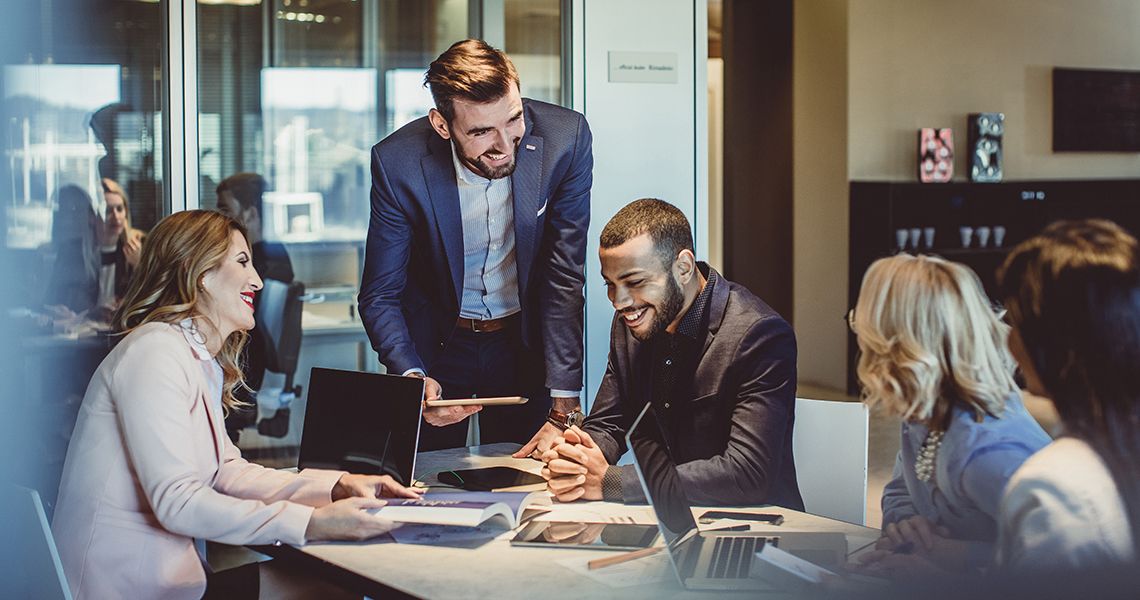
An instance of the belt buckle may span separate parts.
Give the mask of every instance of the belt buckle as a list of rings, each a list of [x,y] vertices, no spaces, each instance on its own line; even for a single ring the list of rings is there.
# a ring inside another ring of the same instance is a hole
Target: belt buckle
[[[478,333],[484,332],[484,330],[480,328],[481,321],[475,319],[471,319],[471,331]]]

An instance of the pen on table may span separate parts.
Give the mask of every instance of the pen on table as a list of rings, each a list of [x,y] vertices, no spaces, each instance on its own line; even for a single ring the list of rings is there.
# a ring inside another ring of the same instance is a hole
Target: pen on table
[[[592,560],[588,562],[588,570],[594,570],[634,560],[655,554],[662,550],[663,546],[655,546],[621,554],[620,555],[597,559]]]

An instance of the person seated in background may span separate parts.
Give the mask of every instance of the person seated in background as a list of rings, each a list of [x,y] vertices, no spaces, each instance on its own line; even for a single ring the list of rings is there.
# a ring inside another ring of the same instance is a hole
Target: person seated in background
[[[1002,491],[1015,470],[1051,439],[1026,410],[1013,377],[1014,363],[1006,345],[1009,329],[994,313],[975,273],[965,266],[935,257],[900,254],[875,261],[865,274],[856,306],[848,316],[860,350],[857,368],[863,399],[870,407],[902,419],[900,446],[892,477],[882,492],[883,535],[876,548],[891,551],[907,548],[958,568],[982,568],[990,563],[997,534],[997,519]]]
[[[234,544],[303,543],[316,540],[369,538],[387,531],[392,524],[364,511],[384,504],[376,496],[417,497],[417,493],[387,477],[308,469],[295,473],[267,469],[244,460],[222,430],[223,415],[237,403],[233,392],[243,384],[238,358],[254,321],[253,298],[263,283],[253,267],[244,229],[234,220],[213,211],[192,210],[172,214],[157,225],[143,247],[139,266],[114,321],[124,337],[100,365],[88,387],[66,457],[53,528],[63,568],[75,598],[137,597],[200,598],[206,587],[203,540]]]
[[[223,180],[216,188],[217,210],[245,227],[251,247],[253,266],[263,279],[271,279],[288,284],[294,281],[294,270],[287,250],[282,243],[266,241],[263,237],[264,194],[268,187],[266,180],[256,173],[243,172],[232,175]],[[231,412],[226,421],[227,432],[236,444],[241,430],[257,421],[256,391],[261,389],[266,367],[267,345],[271,343],[259,329],[250,331],[250,338],[243,357],[247,386],[238,391],[238,397],[245,406]],[[273,406],[273,416],[266,419],[266,432],[283,434],[287,429],[290,409]],[[254,303],[255,310],[261,306],[259,300],[255,296]]]
[[[109,322],[130,280],[131,274],[138,263],[139,253],[144,236],[143,232],[130,226],[128,197],[114,180],[104,178],[100,181],[105,203],[105,218],[100,222],[93,209],[90,197],[79,186],[67,185],[60,188],[57,198],[58,206],[53,224],[53,244],[56,250],[56,264],[45,295],[45,306],[57,321],[77,321],[84,318],[99,322]]]
[[[748,505],[771,504],[802,510],[792,451],[796,380],[796,340],[789,324],[749,290],[722,277],[707,264],[695,261],[690,223],[679,209],[660,199],[640,199],[621,209],[604,227],[600,240],[601,269],[615,313],[612,325],[608,365],[591,412],[580,428],[573,424],[542,458],[549,489],[560,501],[585,500],[645,501],[634,467],[613,466],[626,450],[625,434],[646,402],[652,404],[689,500],[697,505]]]
[[[1049,398],[1058,410],[1064,434],[1027,461],[1012,477],[1002,502],[997,562],[1002,569],[1022,572],[1075,571],[1134,563],[1140,558],[1140,280],[1140,243],[1117,225],[1101,220],[1058,222],[1013,249],[999,272],[999,294],[1008,310],[1013,331],[1009,343],[1031,392]]]
[[[216,188],[217,204],[218,211],[234,219],[244,226],[247,232],[253,256],[253,266],[264,279],[271,279],[287,283],[294,281],[294,271],[288,251],[282,243],[264,240],[263,234],[264,202],[263,197],[268,188],[266,180],[259,174],[247,172],[232,175],[224,179]]]
[[[90,196],[80,186],[69,184],[60,187],[56,193],[56,208],[52,219],[51,250],[55,257],[51,273],[44,296],[45,310],[59,323],[74,319],[94,306],[99,294],[98,286],[100,265],[98,245],[102,224],[95,210]]]

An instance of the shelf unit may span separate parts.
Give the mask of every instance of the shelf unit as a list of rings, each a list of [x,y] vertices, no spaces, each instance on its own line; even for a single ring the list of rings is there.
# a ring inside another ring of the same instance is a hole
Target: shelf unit
[[[908,245],[905,251],[938,255],[967,265],[978,274],[986,291],[992,297],[996,282],[996,271],[1011,248],[1040,231],[1047,224],[1060,219],[1103,218],[1113,220],[1134,234],[1140,234],[1140,179],[1107,179],[1103,180],[1041,180],[988,183],[955,182],[940,184],[881,181],[851,181],[849,189],[849,306],[855,306],[864,273],[874,260],[897,253],[896,230],[935,227],[934,243],[930,249],[921,244],[917,251]],[[1004,226],[1006,233],[1001,247],[994,247],[992,231],[988,248],[977,247],[976,235],[970,248],[962,248],[959,228]],[[854,335],[848,332],[848,391],[856,394],[855,363],[857,348]]]

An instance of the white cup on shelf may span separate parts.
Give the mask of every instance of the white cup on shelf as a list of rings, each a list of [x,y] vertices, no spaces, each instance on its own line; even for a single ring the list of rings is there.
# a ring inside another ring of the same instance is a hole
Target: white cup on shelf
[[[962,248],[968,248],[971,246],[973,235],[973,228],[968,226],[961,226],[959,230]]]
[[[907,229],[900,229],[902,228],[896,230],[895,234],[896,236],[897,250],[902,251],[906,249],[908,238],[908,233]]]
[[[975,231],[978,241],[979,247],[985,248],[988,246],[990,237],[991,229],[986,226],[979,226]]]
[[[998,225],[993,227],[993,239],[995,247],[1002,247],[1006,233],[1006,227]]]
[[[936,232],[934,227],[925,227],[922,232],[924,244],[927,249],[930,249],[934,247],[935,236],[935,232]]]
[[[911,248],[917,251],[919,247],[921,232],[920,228],[915,227],[910,229],[909,232],[910,244]]]

